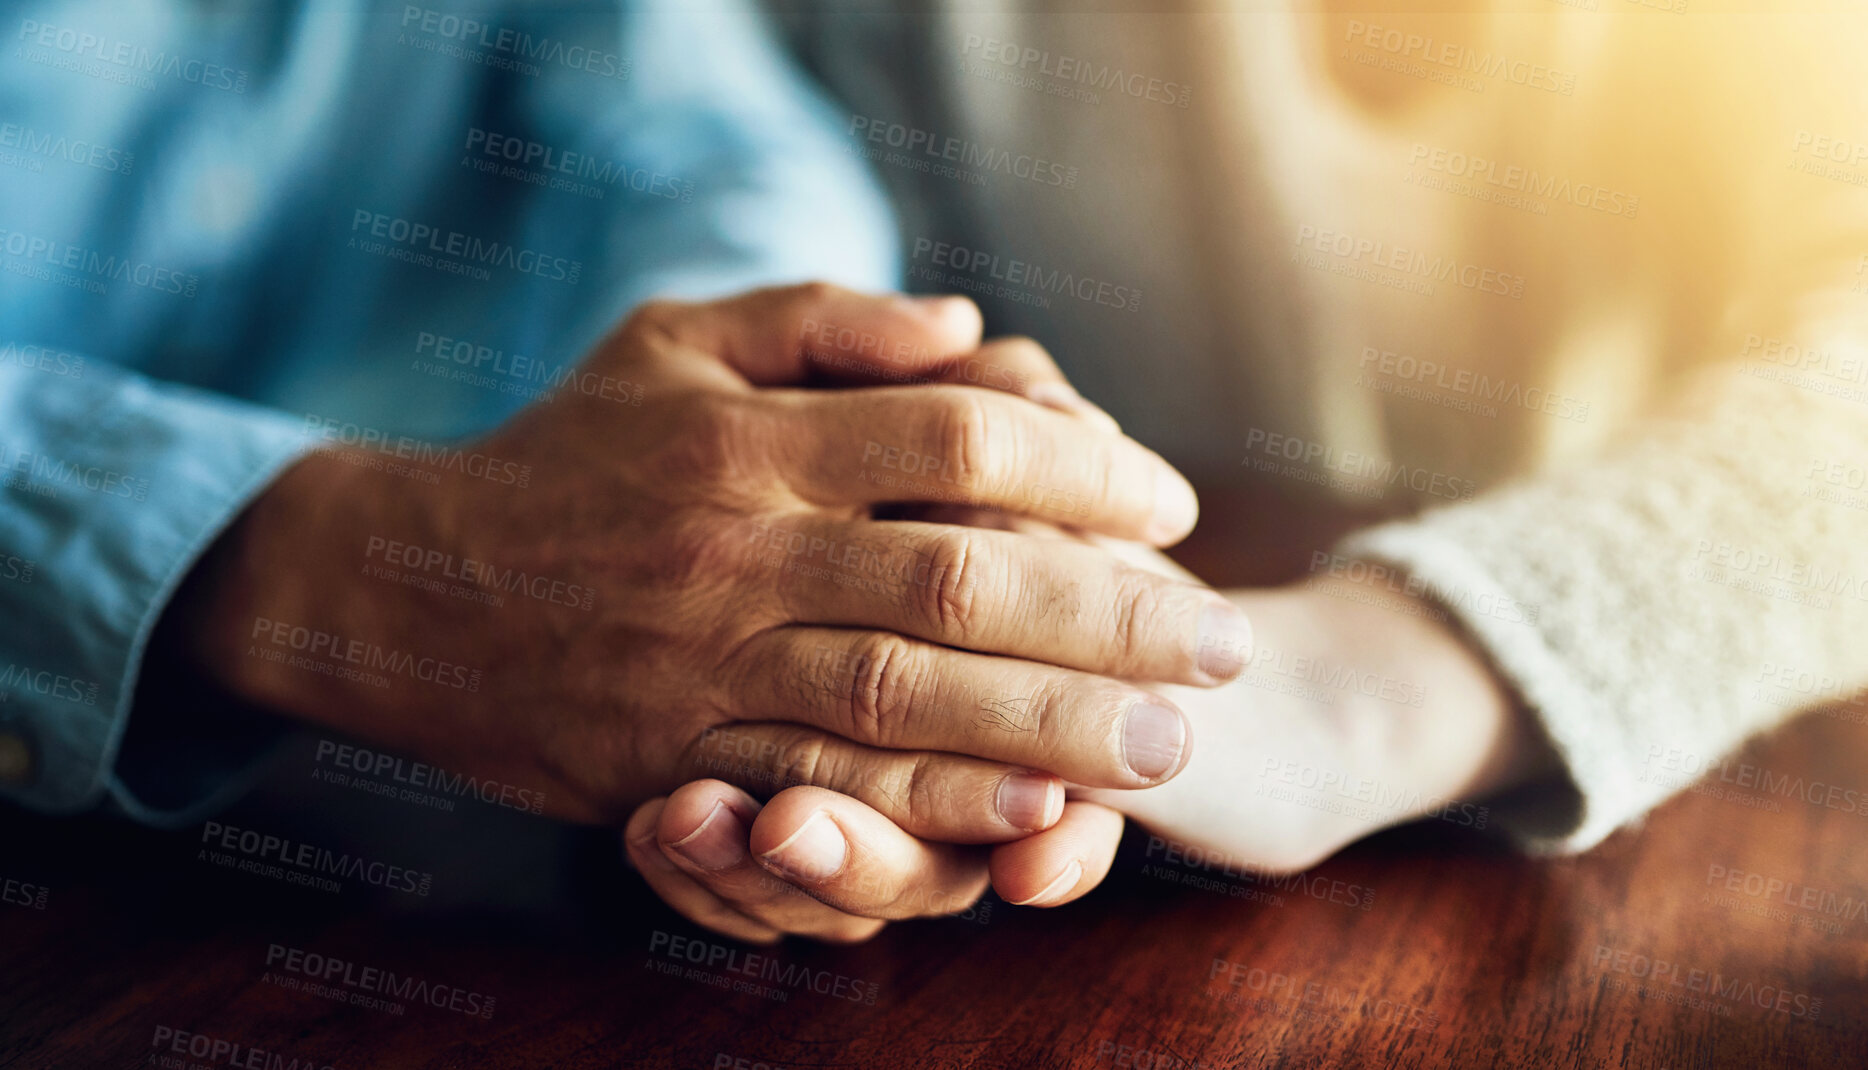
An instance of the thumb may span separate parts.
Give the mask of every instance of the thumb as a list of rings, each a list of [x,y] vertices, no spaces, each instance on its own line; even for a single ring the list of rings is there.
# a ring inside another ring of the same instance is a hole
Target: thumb
[[[820,282],[758,290],[706,304],[657,301],[641,310],[657,328],[681,344],[719,357],[756,385],[799,385],[816,373],[884,382],[904,376],[921,376],[978,347],[983,327],[978,307],[964,297],[915,297],[865,294]]]

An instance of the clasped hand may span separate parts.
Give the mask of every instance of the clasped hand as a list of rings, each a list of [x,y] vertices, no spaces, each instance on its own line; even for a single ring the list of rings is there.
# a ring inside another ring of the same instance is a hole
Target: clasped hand
[[[1044,351],[1025,339],[981,344],[979,314],[966,300],[871,297],[813,284],[705,304],[650,303],[592,352],[583,367],[639,386],[640,404],[566,389],[469,447],[530,471],[523,487],[452,471],[415,481],[336,444],[306,456],[253,505],[202,568],[187,610],[196,662],[235,693],[311,721],[541,792],[556,817],[630,826],[630,855],[675,905],[700,915],[665,878],[739,867],[746,882],[812,871],[814,896],[882,918],[954,910],[984,888],[985,856],[962,845],[1001,844],[991,863],[1007,898],[1059,900],[1094,885],[1100,872],[1036,878],[1024,855],[1089,833],[1108,841],[1113,812],[1066,800],[1066,786],[1128,790],[1162,784],[1186,766],[1193,743],[1184,712],[1134,680],[1212,687],[1242,670],[1251,640],[1246,619],[1214,590],[1131,563],[1090,541],[913,518],[926,503],[1160,546],[1184,537],[1198,516],[1192,489],[1178,473],[1074,395]],[[368,555],[393,540],[594,592],[587,607],[528,598],[468,606],[369,576]],[[385,688],[250,655],[254,634],[284,624],[443,659],[473,672],[473,689],[396,678]],[[826,906],[823,922],[781,923],[786,930],[853,938],[876,922]],[[900,888],[860,887],[891,850]],[[698,917],[752,939],[774,934],[773,925]],[[950,892],[936,904],[909,886]]]

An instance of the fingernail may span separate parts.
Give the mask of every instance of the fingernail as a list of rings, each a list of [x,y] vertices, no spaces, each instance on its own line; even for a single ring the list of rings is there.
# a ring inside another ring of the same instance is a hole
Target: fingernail
[[[1198,666],[1202,672],[1219,679],[1230,679],[1243,670],[1251,655],[1253,643],[1252,627],[1246,615],[1229,603],[1215,602],[1202,611],[1199,625],[1200,631],[1197,650]]]
[[[1089,401],[1067,384],[1051,382],[1041,382],[1030,387],[1025,396],[1030,400],[1051,409],[1084,418],[1105,430],[1120,433],[1120,427],[1116,420],[1104,410]]]
[[[1015,773],[1002,778],[997,793],[997,810],[1002,819],[1015,827],[1031,831],[1038,831],[1049,827],[1055,819],[1052,814],[1053,780],[1048,776],[1023,773]]]
[[[1154,511],[1147,534],[1150,541],[1156,543],[1170,543],[1183,537],[1193,529],[1198,517],[1198,501],[1192,488],[1179,474],[1163,464],[1156,474],[1154,492]]]
[[[1132,705],[1126,717],[1123,734],[1124,759],[1129,768],[1139,776],[1150,779],[1159,778],[1178,767],[1186,739],[1185,723],[1179,711],[1156,700],[1145,700]]]
[[[779,845],[761,856],[761,860],[788,878],[813,883],[831,878],[842,868],[847,854],[847,842],[835,822],[824,811],[818,811]]]
[[[748,830],[735,813],[722,802],[716,802],[714,808],[695,830],[682,839],[669,845],[670,849],[700,869],[710,872],[723,870],[742,863],[748,856],[747,844]]]
[[[1075,888],[1083,873],[1082,861],[1073,860],[1063,873],[1038,893],[1030,898],[1013,903],[1014,906],[1046,906],[1064,897],[1067,893]]]

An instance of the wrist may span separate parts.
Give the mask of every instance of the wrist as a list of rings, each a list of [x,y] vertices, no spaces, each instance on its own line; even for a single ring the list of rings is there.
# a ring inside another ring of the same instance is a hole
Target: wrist
[[[372,512],[385,497],[371,480],[380,475],[348,461],[340,451],[316,450],[290,466],[230,524],[190,572],[164,617],[170,650],[195,671],[241,701],[305,719],[315,719],[333,704],[329,678],[296,668],[291,629],[346,635],[352,622],[382,619],[369,591],[357,589],[356,569],[342,560],[344,545],[378,526]]]
[[[1470,801],[1503,792],[1549,774],[1555,761],[1534,716],[1474,637],[1445,605],[1382,581],[1334,580],[1301,588],[1314,612],[1326,621],[1336,650],[1354,651],[1379,673],[1383,687],[1373,696],[1360,689],[1353,699],[1365,708],[1359,722],[1384,727],[1366,742],[1384,753],[1380,756],[1441,787],[1441,794]]]

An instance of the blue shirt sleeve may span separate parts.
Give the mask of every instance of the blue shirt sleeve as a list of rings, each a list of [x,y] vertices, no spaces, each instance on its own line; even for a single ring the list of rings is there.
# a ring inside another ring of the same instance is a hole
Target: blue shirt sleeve
[[[299,421],[194,389],[153,381],[101,362],[86,360],[78,376],[60,376],[35,363],[0,365],[0,551],[12,564],[0,595],[0,732],[14,756],[7,791],[20,801],[49,812],[80,811],[111,795],[136,817],[155,818],[122,790],[111,772],[126,725],[140,663],[157,619],[189,568],[231,519],[305,446]]]
[[[411,373],[411,347],[443,327],[569,362],[646,296],[705,297],[817,277],[874,290],[899,284],[897,237],[886,199],[837,133],[837,115],[787,59],[750,5],[711,4],[699,15],[662,7],[471,5],[473,34],[437,0],[423,6],[331,3],[224,18],[200,4],[50,3],[20,24],[0,76],[0,312],[0,793],[41,811],[69,813],[109,803],[144,822],[183,823],[240,789],[225,753],[169,762],[161,790],[141,791],[121,776],[124,740],[152,630],[192,565],[245,506],[312,443],[307,416],[355,420],[393,432],[448,439],[487,431],[524,403],[519,391]],[[460,226],[580,264],[578,284],[498,274],[481,279],[349,249],[360,212]]]

